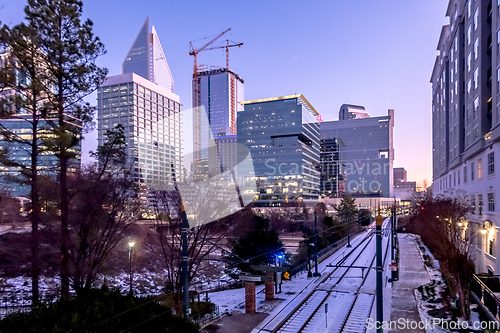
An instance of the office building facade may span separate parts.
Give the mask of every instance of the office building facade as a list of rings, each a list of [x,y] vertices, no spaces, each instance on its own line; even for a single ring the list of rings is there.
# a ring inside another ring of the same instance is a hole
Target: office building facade
[[[339,120],[347,120],[354,119],[369,118],[369,116],[367,112],[366,114],[365,108],[362,106],[347,104],[343,104],[340,109],[339,112]]]
[[[475,259],[477,273],[490,271],[497,275],[500,267],[496,259],[500,254],[498,243],[499,209],[495,202],[499,196],[500,181],[495,168],[495,154],[498,161],[500,134],[500,97],[499,93],[500,81],[500,9],[498,1],[460,0],[450,0],[446,13],[449,23],[442,28],[437,47],[438,53],[431,75],[432,93],[433,170],[432,194],[464,198],[471,208],[468,217],[471,227],[477,230],[485,228],[489,231],[484,235],[477,232],[477,245],[472,254]]]
[[[133,45],[123,64],[123,74],[109,77],[98,90],[97,98],[98,110],[98,145],[104,144],[106,130],[113,129],[119,123],[125,128],[128,159],[134,175],[140,185],[150,189],[159,188],[164,188],[172,183],[174,175],[179,182],[183,177],[183,134],[181,106],[179,96],[172,92],[173,82],[158,38],[153,27],[153,32],[149,34],[149,19],[147,19]],[[151,59],[158,61],[163,60],[162,65],[152,65]]]
[[[122,64],[122,73],[134,73],[173,92],[174,82],[170,69],[157,34],[154,25],[150,33],[149,19],[149,15],[140,30],[129,51]]]
[[[197,105],[199,105],[199,112],[194,112],[192,117],[199,117],[198,121],[193,124],[193,128],[195,159],[195,163],[198,169],[198,175],[207,175],[220,171],[214,167],[218,162],[218,156],[212,152],[217,151],[212,148],[218,145],[216,142],[220,137],[232,136],[237,134],[236,121],[237,113],[243,110],[243,106],[238,103],[244,101],[244,81],[235,73],[227,68],[220,68],[208,70],[204,70],[200,68],[197,78],[197,91],[193,91],[193,98],[197,99]]]
[[[39,175],[57,176],[59,167],[59,158],[44,145],[44,140],[50,140],[53,136],[54,130],[58,125],[57,112],[50,112],[43,116],[40,111],[36,116],[38,122],[34,129],[33,113],[29,110],[16,106],[12,103],[17,93],[12,89],[0,89],[0,100],[8,104],[12,104],[13,115],[6,119],[0,119],[0,153],[12,163],[0,164],[0,191],[16,197],[28,197],[32,189],[29,183],[32,158],[30,143],[33,139],[33,133],[35,129],[37,136],[37,144],[39,151],[37,158],[37,171]],[[82,121],[66,113],[64,119],[66,128],[73,133],[76,139],[76,144],[67,150],[74,156],[68,160],[68,173],[74,173],[80,169],[81,159],[81,137]],[[0,53],[0,67],[9,66],[15,64],[9,51]],[[15,68],[17,83],[22,92],[24,86],[30,79],[19,70]]]
[[[394,110],[389,109],[387,116],[377,117],[349,118],[345,120],[320,122],[320,162],[317,167],[320,174],[320,182],[321,196],[334,198],[349,194],[355,197],[392,197],[393,185],[393,167],[394,153],[393,144]]]
[[[242,102],[245,110],[238,112],[237,139],[238,144],[245,145],[249,149],[253,163],[254,174],[251,174],[242,168],[238,168],[239,177],[249,177],[256,181],[257,189],[254,202],[254,206],[284,206],[296,203],[316,203],[319,197],[319,173],[316,169],[319,159],[319,126],[316,120],[318,113],[302,94]]]

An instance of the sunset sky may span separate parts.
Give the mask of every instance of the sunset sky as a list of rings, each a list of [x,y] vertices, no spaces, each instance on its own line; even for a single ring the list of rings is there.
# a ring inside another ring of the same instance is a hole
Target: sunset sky
[[[230,49],[230,68],[245,80],[245,99],[249,100],[302,93],[322,116],[323,120],[337,120],[339,108],[343,103],[363,105],[371,116],[386,115],[389,108],[395,110],[394,144],[395,152],[395,167],[401,166],[407,168],[409,180],[420,182],[424,179],[432,180],[431,86],[429,80],[437,52],[436,48],[441,28],[448,20],[444,17],[448,0],[402,0],[260,1],[172,1],[84,0],[84,16],[95,22],[94,31],[105,44],[108,53],[98,60],[98,64],[108,68],[110,75],[121,74],[121,65],[138,32],[148,15],[158,34],[174,78],[174,92],[180,96],[184,111],[184,153],[192,152],[191,97],[191,79],[194,61],[189,54],[189,42],[197,40],[194,45],[203,46],[203,37],[214,36],[230,27],[231,33],[222,38],[244,43],[243,47]],[[23,21],[25,1],[0,0],[0,20],[5,24],[14,25]],[[221,49],[199,53],[199,64],[225,66],[225,53]],[[89,162],[88,151],[96,148],[96,132],[85,135],[83,162]],[[88,100],[95,105],[95,95],[91,95]]]

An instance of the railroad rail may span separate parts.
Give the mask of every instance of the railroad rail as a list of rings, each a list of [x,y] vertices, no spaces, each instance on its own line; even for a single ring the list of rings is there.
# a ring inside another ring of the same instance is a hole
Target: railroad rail
[[[375,272],[374,266],[376,255],[367,257],[365,251],[371,247],[375,250],[375,233],[372,228],[348,253],[342,256],[339,254],[328,267],[333,269],[329,271],[325,270],[323,276],[310,282],[304,290],[309,290],[309,286],[313,286],[309,292],[301,293],[296,296],[277,312],[271,314],[272,318],[268,318],[253,332],[281,332],[285,333],[306,332],[364,332],[366,320],[370,315],[375,298],[375,287],[365,285],[369,275],[374,276]],[[384,242],[386,243],[384,265],[386,260],[389,247],[389,238],[384,236]],[[363,267],[361,276],[353,276],[353,271]],[[353,284],[351,279],[360,279],[361,281]],[[383,225],[384,230],[389,224],[387,219]],[[331,305],[326,313],[327,304]],[[376,280],[371,278],[370,282]]]

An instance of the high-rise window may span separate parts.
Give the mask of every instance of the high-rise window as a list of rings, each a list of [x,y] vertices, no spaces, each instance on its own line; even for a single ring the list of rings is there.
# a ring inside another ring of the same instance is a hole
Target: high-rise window
[[[482,160],[483,159],[479,158],[477,164],[478,162],[478,179],[481,179],[482,177]]]
[[[468,46],[471,42],[471,26],[470,24],[467,30],[467,44]]]
[[[465,184],[467,181],[467,166],[464,166],[463,171],[463,180]]]
[[[488,175],[493,175],[495,171],[494,158],[494,152],[492,152],[488,154]]]
[[[475,172],[474,167],[474,162],[471,162],[471,181],[474,181]]]
[[[457,173],[457,182],[459,186],[460,184],[460,170],[458,170]]]
[[[474,100],[473,114],[474,118],[473,116],[474,120],[477,116],[478,114],[479,101],[477,96]]]
[[[476,68],[474,71],[474,89],[477,89],[478,88],[479,80],[479,68]]]
[[[500,91],[500,68],[498,68],[497,71],[497,93],[499,93]]]
[[[474,43],[474,59],[477,59],[479,54],[479,40],[477,37]]]
[[[478,28],[479,14],[478,8],[476,8],[474,15],[474,30],[476,30]]]
[[[487,194],[488,198],[488,211],[495,211],[494,197],[494,193],[492,192]]]
[[[497,53],[499,49],[500,51],[500,30],[498,30],[497,33]]]
[[[468,73],[471,69],[471,54],[470,51],[467,57],[467,71]]]

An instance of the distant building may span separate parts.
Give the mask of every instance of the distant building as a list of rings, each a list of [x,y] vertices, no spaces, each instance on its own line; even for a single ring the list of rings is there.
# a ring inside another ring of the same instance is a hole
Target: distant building
[[[399,182],[406,182],[407,180],[407,171],[402,167],[398,167],[393,169],[394,175],[394,182],[395,184]]]
[[[404,167],[393,168],[394,172],[394,191],[393,195],[397,198],[406,201],[414,199],[415,193],[417,189],[416,182],[414,181],[407,181],[407,172]]]
[[[230,170],[234,170],[236,177],[237,155],[237,135],[228,135],[226,136],[219,136],[215,141],[215,158],[210,158],[210,169],[221,173]]]
[[[353,105],[349,104],[343,104],[340,109],[339,112],[339,120],[347,120],[356,119],[369,118],[369,114],[365,112],[365,108],[362,106]]]
[[[388,116],[363,118],[353,118],[348,121],[329,121],[319,123],[321,143],[320,154],[320,163],[317,167],[321,175],[321,196],[333,198],[342,196],[347,193],[355,197],[392,197],[393,185],[393,165],[394,155],[393,142],[394,110],[389,109]]]
[[[302,94],[242,102],[245,110],[238,112],[237,143],[248,147],[253,161],[254,174],[250,175],[247,170],[238,168],[239,177],[245,175],[257,181],[257,191],[254,202],[254,206],[281,206],[293,203],[316,203],[319,196],[319,173],[315,167],[319,162],[319,126],[316,120],[317,112]]]
[[[98,145],[104,144],[106,130],[114,128],[118,124],[124,125],[128,157],[138,183],[149,188],[163,188],[173,180],[173,172],[178,180],[182,180],[184,174],[183,167],[183,145],[181,104],[178,96],[172,92],[173,83],[167,63],[154,28],[149,34],[149,17],[144,24],[123,64],[124,74],[109,77],[98,90],[97,98],[98,106]]]
[[[210,70],[202,70],[198,72],[197,83],[198,90],[196,94],[193,90],[193,98],[197,98],[197,104],[201,107],[199,120],[193,122],[194,149],[195,165],[199,166],[198,174],[207,174],[215,172],[213,168],[218,162],[218,156],[211,154],[214,150],[208,147],[215,147],[215,141],[220,137],[236,135],[237,132],[236,123],[237,112],[243,110],[243,106],[238,103],[244,101],[244,82],[238,75],[228,68],[219,68]]]

